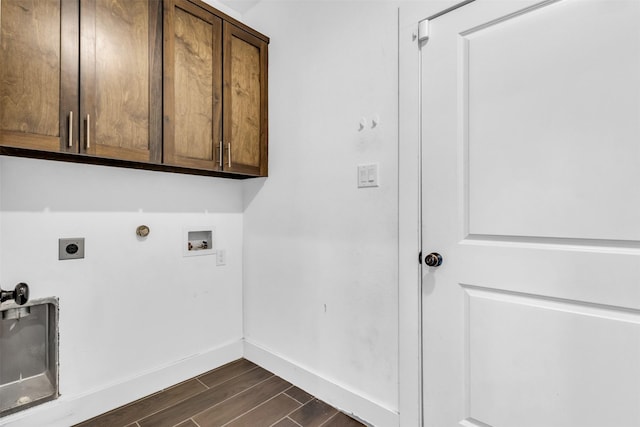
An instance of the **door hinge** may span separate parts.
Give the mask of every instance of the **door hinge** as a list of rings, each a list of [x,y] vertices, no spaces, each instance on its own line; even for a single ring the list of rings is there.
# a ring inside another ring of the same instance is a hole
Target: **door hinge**
[[[420,45],[428,40],[429,36],[429,22],[428,18],[418,22],[418,44]]]
[[[418,261],[421,266],[422,264],[422,253],[420,250],[418,257]]]

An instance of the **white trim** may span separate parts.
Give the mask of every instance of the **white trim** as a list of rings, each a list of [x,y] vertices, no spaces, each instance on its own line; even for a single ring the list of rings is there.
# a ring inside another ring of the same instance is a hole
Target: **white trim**
[[[310,370],[263,347],[245,340],[244,345],[244,357],[279,376],[327,403],[370,425],[389,427],[397,427],[399,420],[398,413],[373,400],[334,381],[325,378],[319,374]]]
[[[421,315],[421,266],[418,262],[418,254],[421,248],[420,211],[420,169],[421,165],[420,142],[420,53],[418,45],[418,23],[425,18],[459,4],[459,0],[434,0],[422,2],[409,2],[402,4],[399,10],[399,85],[399,217],[399,276],[398,280],[399,310],[399,401],[400,427],[413,427],[422,426],[422,408]]]
[[[398,285],[399,311],[398,328],[399,350],[398,361],[400,426],[421,426],[422,404],[421,392],[420,323],[420,266],[418,262],[418,254],[420,250],[420,238],[419,215],[420,203],[419,192],[420,174],[419,89],[419,78],[418,21],[411,18],[416,15],[405,7],[401,7],[399,19],[399,152],[399,190],[399,257],[398,261],[399,271]]]
[[[80,395],[70,396],[63,395],[58,399],[0,419],[0,426],[23,427],[45,426],[50,427],[67,427],[91,418],[186,380],[235,360],[241,358],[243,348],[241,339],[199,354],[195,355],[117,383],[110,384],[104,387],[87,392]]]

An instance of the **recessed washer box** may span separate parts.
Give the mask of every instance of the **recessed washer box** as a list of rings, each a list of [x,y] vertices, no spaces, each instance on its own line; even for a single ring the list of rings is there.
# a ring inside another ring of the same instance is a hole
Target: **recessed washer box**
[[[214,231],[213,227],[192,227],[188,228],[185,228],[183,242],[183,256],[188,256],[211,255],[215,254],[214,235]]]
[[[58,299],[53,297],[37,300],[31,300],[21,306],[12,301],[0,304],[0,418],[5,416],[57,398],[59,394],[58,383]]]
[[[60,238],[59,241],[59,260],[76,259],[80,259],[84,258],[84,249],[85,245],[84,238]]]

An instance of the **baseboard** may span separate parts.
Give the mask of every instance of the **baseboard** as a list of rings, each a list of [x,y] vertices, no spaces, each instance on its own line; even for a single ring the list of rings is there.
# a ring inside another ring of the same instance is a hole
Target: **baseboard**
[[[142,373],[135,377],[75,396],[62,396],[58,399],[0,419],[0,426],[15,427],[67,427],[101,414],[188,379],[242,357],[243,351],[243,341],[238,340],[151,371]]]
[[[382,405],[347,388],[347,387],[326,379],[319,375],[265,348],[245,340],[244,345],[244,357],[249,360],[283,378],[346,413],[372,426],[397,427],[399,423],[399,417],[397,412]]]

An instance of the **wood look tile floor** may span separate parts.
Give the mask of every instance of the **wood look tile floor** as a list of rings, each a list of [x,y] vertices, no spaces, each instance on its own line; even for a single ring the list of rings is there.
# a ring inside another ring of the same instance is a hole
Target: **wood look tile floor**
[[[76,425],[75,427],[213,427],[217,426],[242,427],[356,427],[364,425],[268,371],[245,359],[240,359],[226,365],[174,386]]]

